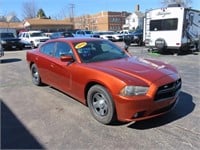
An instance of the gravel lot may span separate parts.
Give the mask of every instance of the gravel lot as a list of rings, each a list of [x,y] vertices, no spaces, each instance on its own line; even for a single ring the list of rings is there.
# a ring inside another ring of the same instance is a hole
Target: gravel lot
[[[1,148],[4,149],[16,148],[21,149],[48,149],[52,150],[77,149],[121,149],[136,149],[161,150],[159,149],[175,150],[179,149],[184,150],[195,150],[200,148],[200,96],[199,92],[200,86],[200,53],[198,52],[191,54],[178,55],[149,53],[146,48],[133,46],[128,49],[132,54],[146,58],[151,58],[163,61],[174,65],[179,71],[182,77],[183,83],[182,90],[180,94],[180,100],[175,109],[169,113],[161,117],[135,123],[119,124],[109,126],[103,125],[94,120],[90,113],[88,108],[65,94],[51,87],[47,86],[38,87],[32,84],[30,73],[25,58],[27,50],[19,51],[6,51],[4,56],[0,65],[0,88],[1,110]],[[115,43],[121,46],[123,46],[123,43]]]

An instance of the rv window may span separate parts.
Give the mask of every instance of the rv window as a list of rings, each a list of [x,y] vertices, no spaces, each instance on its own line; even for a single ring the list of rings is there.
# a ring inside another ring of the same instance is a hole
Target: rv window
[[[178,19],[177,18],[173,18],[171,19],[167,19],[155,20],[151,20],[150,23],[150,31],[157,31],[176,30],[177,28],[178,23]]]

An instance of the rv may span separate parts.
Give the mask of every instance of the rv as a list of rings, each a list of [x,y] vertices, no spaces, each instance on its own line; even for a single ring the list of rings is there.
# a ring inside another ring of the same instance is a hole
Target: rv
[[[191,50],[199,50],[200,48],[200,11],[188,8],[178,7],[166,7],[168,8],[163,8],[150,10],[145,13],[144,25],[143,40],[145,42],[145,46],[150,48],[153,49],[155,48],[160,51],[167,50],[176,50],[178,53],[182,51]]]

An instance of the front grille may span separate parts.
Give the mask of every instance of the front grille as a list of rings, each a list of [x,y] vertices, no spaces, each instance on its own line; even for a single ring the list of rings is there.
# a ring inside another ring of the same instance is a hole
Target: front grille
[[[156,93],[155,98],[155,99],[153,100],[158,101],[169,98],[174,97],[181,88],[181,79],[180,79],[176,81],[168,84],[162,85],[164,86],[159,87]]]
[[[40,42],[45,42],[49,39],[40,39]]]
[[[171,104],[170,105],[163,108],[157,110],[151,113],[151,115],[152,115],[158,114],[170,111],[175,105],[177,103],[175,102]]]

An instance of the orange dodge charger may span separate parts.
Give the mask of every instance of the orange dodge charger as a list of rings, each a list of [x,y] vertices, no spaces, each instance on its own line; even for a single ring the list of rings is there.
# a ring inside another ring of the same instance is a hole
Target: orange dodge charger
[[[172,66],[159,61],[139,58],[139,57],[132,56],[126,51],[120,48],[110,41],[97,38],[60,38],[58,39],[50,40],[43,44],[37,49],[28,51],[26,56],[30,69],[33,83],[38,86],[44,83],[62,91],[89,107],[91,113],[96,120],[104,124],[110,124],[117,120],[126,122],[137,121],[159,116],[171,110],[176,104],[179,98],[179,92],[181,88],[181,78],[176,69]]]

